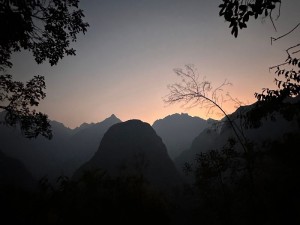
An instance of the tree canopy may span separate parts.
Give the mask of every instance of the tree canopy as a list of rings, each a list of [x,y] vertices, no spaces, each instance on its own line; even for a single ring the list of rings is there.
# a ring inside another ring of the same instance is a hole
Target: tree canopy
[[[0,109],[5,110],[6,114],[5,119],[3,123],[12,126],[19,124],[26,137],[36,137],[40,134],[48,138],[52,137],[50,124],[47,115],[35,111],[32,107],[38,106],[40,100],[46,97],[44,90],[46,87],[43,76],[35,76],[25,84],[17,81],[13,81],[12,76],[6,73],[7,69],[12,67],[11,56],[14,52],[25,50],[32,52],[35,60],[38,64],[48,60],[51,66],[56,65],[58,61],[66,55],[75,55],[75,50],[70,46],[71,42],[75,42],[79,33],[85,33],[89,24],[83,21],[84,15],[82,9],[79,9],[78,0],[46,0],[42,1],[38,0],[5,0],[0,2],[0,72]]]
[[[37,63],[41,63],[48,59],[51,65],[55,65],[65,55],[75,55],[75,50],[70,47],[70,42],[76,41],[77,34],[81,32],[85,33],[87,30],[88,24],[82,20],[84,16],[83,11],[78,8],[78,0],[48,0],[44,1],[30,0],[9,0],[1,2],[0,7],[0,27],[1,31],[0,38],[0,68],[6,66],[11,68],[12,64],[9,60],[12,53],[24,49],[31,51]]]

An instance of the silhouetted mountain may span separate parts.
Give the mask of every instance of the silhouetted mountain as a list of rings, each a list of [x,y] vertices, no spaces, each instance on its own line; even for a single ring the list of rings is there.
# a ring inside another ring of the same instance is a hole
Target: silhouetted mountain
[[[122,121],[117,118],[113,113],[110,117],[101,122],[89,125],[84,125],[86,128],[78,130],[70,139],[69,142],[70,142],[69,151],[73,160],[69,161],[71,169],[68,174],[73,173],[75,168],[77,169],[78,167],[90,159],[97,150],[99,146],[101,140],[106,131],[113,125]]]
[[[34,188],[35,182],[31,174],[19,160],[6,156],[0,149],[0,188],[7,187],[22,188],[29,189]]]
[[[96,152],[103,135],[110,126],[115,123],[120,122],[113,114],[112,116],[99,123],[86,125],[82,126],[80,129],[74,130],[66,127],[61,123],[55,121],[51,121],[53,136],[52,141],[41,137],[34,139],[28,139],[22,136],[19,129],[6,126],[0,126],[0,141],[2,150],[5,154],[21,161],[37,180],[44,176],[48,176],[50,180],[61,175],[71,175],[74,171],[76,169],[90,158]]]
[[[209,123],[205,120],[198,117],[192,117],[187,114],[183,113],[179,114],[177,113],[155,121],[152,126],[157,133],[163,140],[167,148],[169,154],[172,159],[176,157],[182,152],[187,149],[191,146],[192,142],[205,128],[209,126]]]
[[[298,117],[291,120],[286,120],[282,115],[277,112],[272,113],[269,117],[261,120],[261,126],[254,128],[249,128],[247,129],[242,125],[244,122],[239,115],[243,115],[253,108],[256,103],[252,104],[252,105],[240,107],[233,113],[229,116],[234,123],[237,131],[240,136],[241,130],[248,142],[253,144],[253,151],[264,149],[270,143],[277,141],[283,141],[285,134],[299,132]],[[223,119],[202,131],[194,140],[190,148],[181,153],[174,161],[178,169],[181,170],[186,162],[194,163],[195,156],[201,152],[207,152],[208,150],[221,149],[227,143],[229,138],[234,138],[237,142],[237,149],[243,150],[228,120],[224,117]]]
[[[163,187],[169,187],[179,185],[181,182],[181,178],[172,161],[169,157],[165,146],[161,139],[150,125],[138,120],[131,120],[116,124],[110,127],[103,137],[98,150],[92,158],[92,159],[85,164],[74,174],[74,178],[78,178],[84,171],[98,169],[106,170],[111,176],[132,175],[138,175],[142,174],[151,184]]]

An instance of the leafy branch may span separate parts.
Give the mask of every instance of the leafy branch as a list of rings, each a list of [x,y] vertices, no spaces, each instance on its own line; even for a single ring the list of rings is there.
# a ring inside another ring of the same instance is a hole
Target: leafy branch
[[[19,123],[21,130],[27,138],[35,138],[40,134],[48,139],[52,139],[52,134],[51,127],[47,115],[35,111],[33,108],[39,105],[39,101],[45,98],[47,94],[43,91],[46,87],[45,82],[43,76],[35,76],[25,84],[21,82],[17,81],[13,81],[11,75],[0,75],[0,109],[5,111],[4,121],[1,122],[2,124],[11,126],[15,126]]]

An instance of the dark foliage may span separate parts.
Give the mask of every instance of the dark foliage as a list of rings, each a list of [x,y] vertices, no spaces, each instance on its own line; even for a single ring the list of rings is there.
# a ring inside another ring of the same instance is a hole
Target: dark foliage
[[[81,32],[85,33],[88,24],[83,22],[82,18],[84,17],[83,11],[78,8],[78,0],[48,0],[44,1],[28,0],[6,0],[0,2],[0,27],[1,31],[0,36],[0,69],[13,66],[9,60],[12,53],[24,49],[31,51],[33,54],[37,63],[41,63],[47,59],[51,65],[55,65],[64,55],[75,55],[75,50],[69,47],[71,41],[76,41],[76,35]]]
[[[256,19],[260,16],[270,17],[271,21],[273,21],[272,17],[272,13],[276,6],[281,3],[281,0],[257,0],[253,1],[233,0],[223,0],[223,3],[219,5],[220,9],[219,14],[220,16],[224,17],[225,21],[230,23],[229,27],[231,28],[231,34],[237,37],[239,29],[247,28],[247,24],[250,18],[253,17]]]
[[[22,82],[13,81],[11,75],[0,75],[0,102],[8,104],[6,105],[0,105],[0,109],[5,110],[5,114],[3,122],[4,125],[15,126],[20,123],[20,128],[26,137],[31,138],[35,138],[40,134],[50,139],[52,135],[51,129],[47,115],[35,111],[32,107],[38,106],[40,100],[45,98],[46,95],[44,91],[46,87],[43,76],[36,76],[32,79],[28,81],[25,86]]]
[[[255,96],[258,101],[254,109],[244,116],[247,126],[252,127],[259,127],[262,118],[266,118],[268,117],[273,118],[272,113],[277,112],[281,113],[286,119],[291,119],[300,112],[298,103],[292,106],[289,101],[293,98],[297,98],[300,93],[300,61],[296,54],[300,52],[295,48],[299,47],[299,43],[286,49],[286,52],[288,56],[285,62],[277,66],[274,66],[269,69],[276,69],[274,81],[278,89],[263,88],[262,93],[255,93]],[[223,3],[219,5],[220,9],[219,15],[225,18],[226,22],[230,22],[231,32],[236,38],[238,35],[238,30],[248,27],[246,24],[252,16],[255,20],[260,16],[269,17],[273,24],[276,30],[273,20],[272,12],[278,7],[278,18],[280,15],[281,0],[255,0],[251,1],[233,0],[223,0]],[[299,25],[299,24],[287,33],[277,38],[271,38],[271,42],[276,41],[292,33]]]
[[[274,81],[278,88],[277,90],[271,90],[268,88],[262,90],[264,91],[260,94],[256,93],[255,96],[258,100],[259,101],[263,101],[267,102],[272,101],[275,99],[282,101],[289,97],[297,97],[300,93],[300,60],[296,58],[291,58],[293,57],[289,56],[286,61],[288,62],[287,68],[283,68],[279,66],[278,66],[276,72],[275,70],[275,74],[279,78],[275,78]]]
[[[124,224],[170,224],[169,211],[169,204],[165,197],[157,191],[150,188],[142,176],[110,177],[105,173],[98,170],[88,171],[77,181],[71,180],[67,177],[62,176],[58,178],[56,186],[52,186],[45,177],[39,181],[39,190],[35,192],[26,192],[22,190],[4,189],[0,193],[1,204],[3,208],[1,210],[1,220],[9,224],[73,224]]]
[[[47,0],[43,1],[29,0],[5,0],[0,2],[0,72],[13,66],[10,60],[12,53],[23,50],[27,50],[33,53],[36,63],[41,63],[48,60],[51,65],[55,65],[61,59],[66,55],[75,55],[75,50],[69,46],[71,42],[75,42],[79,33],[85,33],[89,25],[82,20],[84,16],[82,9],[78,9],[78,0]],[[0,108],[7,111],[5,118],[5,124],[14,126],[19,123],[24,135],[29,138],[36,137],[40,134],[48,138],[52,137],[49,121],[46,115],[35,111],[32,107],[37,106],[40,100],[47,96],[43,90],[46,88],[43,76],[36,76],[27,82],[26,85],[17,81],[12,81],[12,75],[0,74],[0,101],[1,103]]]
[[[253,160],[253,176],[250,180],[246,167],[247,158],[243,154],[236,151],[234,145],[229,144],[220,150],[212,150],[206,153],[202,153],[196,157],[196,164],[193,173],[195,177],[195,187],[197,188],[199,196],[198,213],[198,220],[203,224],[280,224],[291,223],[295,221],[300,222],[299,212],[300,209],[297,203],[300,199],[300,193],[297,188],[297,178],[299,175],[299,166],[300,154],[295,146],[299,146],[299,133],[285,135],[284,141],[276,141],[266,144],[265,148],[256,151]]]
[[[300,121],[299,114],[300,108],[299,103],[293,103],[294,99],[298,100],[300,93],[300,62],[297,58],[292,58],[289,56],[287,60],[287,64],[277,67],[275,74],[278,77],[275,77],[274,81],[278,89],[271,89],[267,88],[263,89],[262,93],[255,93],[255,97],[256,97],[258,101],[253,109],[244,116],[247,126],[252,127],[256,127],[260,126],[262,118],[267,118],[274,119],[274,112],[280,113],[286,120],[291,120],[296,118],[300,126]]]

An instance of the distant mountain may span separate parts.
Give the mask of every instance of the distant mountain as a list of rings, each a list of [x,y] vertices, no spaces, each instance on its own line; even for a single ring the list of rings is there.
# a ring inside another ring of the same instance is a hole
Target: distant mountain
[[[61,123],[55,121],[51,121],[50,123],[52,127],[53,136],[52,141],[40,136],[35,139],[28,139],[22,136],[20,129],[16,128],[17,129],[6,126],[0,126],[0,135],[1,147],[3,151],[6,155],[10,156],[19,160],[24,164],[36,179],[40,179],[41,177],[46,176],[53,178],[58,176],[65,171],[64,168],[64,163],[69,160],[71,157],[68,151],[69,145],[70,144],[69,140],[72,134],[72,130],[66,127]]]
[[[30,173],[20,161],[16,159],[9,157],[6,155],[0,150],[0,188],[7,187],[11,188],[12,187],[30,189],[34,188],[35,184],[35,181]]]
[[[176,113],[177,114],[170,115],[164,118],[155,121],[152,126],[157,133],[162,139],[166,146],[169,154],[172,159],[176,158],[180,153],[187,149],[191,146],[193,140],[206,128],[207,128],[212,121],[212,119],[207,121],[198,117],[192,117],[187,114],[183,113],[180,114]]]
[[[94,123],[82,123],[81,125],[77,127],[72,130],[72,134],[75,134],[82,130],[86,129],[96,124]]]
[[[44,137],[39,137],[35,139],[28,139],[22,136],[20,129],[1,125],[0,128],[0,141],[2,150],[6,155],[20,160],[37,180],[44,176],[48,176],[50,179],[54,179],[63,174],[69,176],[83,163],[89,159],[97,150],[101,139],[103,135],[110,126],[121,121],[114,115],[112,116],[99,123],[84,125],[77,129],[71,129],[66,127],[61,123],[55,121],[51,121],[53,136],[52,140],[45,139]]]
[[[79,168],[80,169],[74,173],[74,178],[78,178],[84,171],[94,169],[101,169],[106,171],[113,176],[127,174],[133,175],[142,173],[151,184],[162,187],[167,187],[179,185],[181,182],[180,176],[168,154],[165,146],[161,139],[150,125],[139,120],[130,120],[128,121],[116,124],[110,127],[103,137],[98,150],[92,158],[92,159]]]
[[[244,106],[239,108],[233,113],[229,116],[235,124],[237,128],[243,131],[244,135],[248,140],[248,141],[253,143],[254,150],[260,149],[264,149],[270,143],[277,141],[279,142],[283,140],[286,134],[299,132],[299,119],[300,115],[296,118],[289,121],[285,119],[282,115],[277,112],[272,114],[271,118],[261,120],[261,125],[257,128],[242,128],[241,124],[243,123],[239,115],[240,115],[245,113],[254,107],[255,103],[248,106]],[[205,152],[209,150],[216,149],[221,149],[227,142],[229,138],[234,138],[237,140],[232,128],[230,124],[226,118],[223,119],[211,126],[202,131],[194,140],[190,148],[181,153],[174,161],[178,169],[179,169],[181,172],[185,162],[194,163],[195,156],[201,152]],[[238,142],[237,147],[241,150],[241,146]]]

